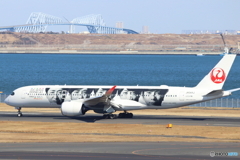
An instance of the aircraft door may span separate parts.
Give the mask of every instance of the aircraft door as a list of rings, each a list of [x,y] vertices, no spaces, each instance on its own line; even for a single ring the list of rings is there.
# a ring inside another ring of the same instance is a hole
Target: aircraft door
[[[26,97],[26,93],[27,95],[26,90],[23,90],[22,94],[21,95],[21,99],[25,99]]]
[[[179,94],[179,99],[180,101],[184,101],[185,97],[185,92],[181,91]]]

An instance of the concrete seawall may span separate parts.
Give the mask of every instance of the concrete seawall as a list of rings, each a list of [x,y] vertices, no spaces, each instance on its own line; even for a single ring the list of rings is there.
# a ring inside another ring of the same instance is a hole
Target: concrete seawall
[[[167,55],[165,54],[174,55],[218,55],[222,53],[223,52],[198,52],[180,51],[142,51],[90,51],[72,50],[0,50],[0,54],[8,53],[11,54],[21,54],[21,53],[25,54],[29,53],[30,54],[127,54],[134,54],[139,55],[146,54]]]

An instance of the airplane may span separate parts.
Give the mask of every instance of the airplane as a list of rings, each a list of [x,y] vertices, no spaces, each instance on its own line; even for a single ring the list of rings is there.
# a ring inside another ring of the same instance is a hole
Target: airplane
[[[59,108],[63,116],[74,117],[84,115],[87,111],[92,110],[96,113],[103,114],[103,118],[111,119],[120,118],[133,118],[133,114],[127,111],[135,110],[152,109],[164,109],[181,107],[203,102],[231,95],[232,92],[240,90],[240,88],[237,88],[225,91],[222,89],[232,65],[236,57],[236,54],[225,54],[222,58],[208,74],[194,87],[176,87],[164,85],[156,86],[112,86],[68,85],[39,85],[22,87],[15,90],[5,99],[5,103],[16,108],[18,111],[18,117],[22,116],[21,108]],[[112,114],[117,111],[122,111],[124,113]]]

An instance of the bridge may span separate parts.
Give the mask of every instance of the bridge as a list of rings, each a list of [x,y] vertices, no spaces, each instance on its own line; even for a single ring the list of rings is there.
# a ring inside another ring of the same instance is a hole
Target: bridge
[[[105,22],[100,14],[94,15],[96,14],[86,15],[88,16],[79,17],[67,22],[62,19],[58,17],[39,12],[33,12],[29,17],[26,23],[27,24],[10,26],[0,27],[0,31],[2,30],[6,30],[14,32],[21,32],[36,33],[45,32],[47,28],[47,26],[54,25],[69,25],[70,29],[69,33],[74,33],[74,27],[77,26],[86,26],[89,32],[89,33],[102,34],[124,34],[122,33],[129,34],[138,34],[138,32],[134,31],[134,30],[122,28],[110,27],[106,26]]]

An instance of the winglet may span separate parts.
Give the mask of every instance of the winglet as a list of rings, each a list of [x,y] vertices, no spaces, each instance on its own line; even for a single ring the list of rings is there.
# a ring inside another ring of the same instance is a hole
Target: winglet
[[[116,86],[113,86],[112,88],[108,90],[105,94],[107,96],[111,95],[114,90],[115,90]]]

